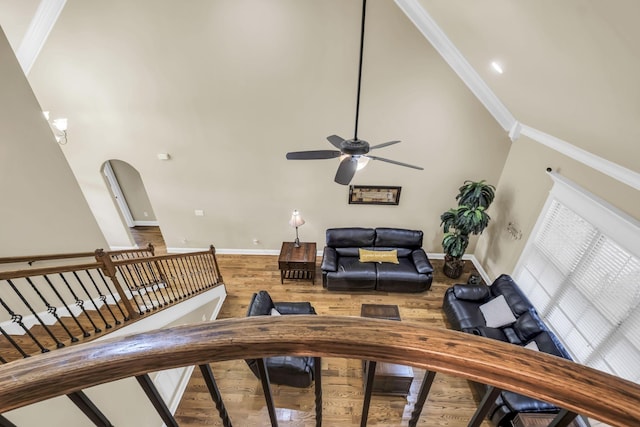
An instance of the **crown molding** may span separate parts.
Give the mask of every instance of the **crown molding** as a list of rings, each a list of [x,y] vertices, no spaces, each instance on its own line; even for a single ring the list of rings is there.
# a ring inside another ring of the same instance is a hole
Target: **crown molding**
[[[36,59],[45,43],[59,16],[66,3],[66,0],[41,0],[21,43],[16,53],[17,58],[25,75],[28,75]]]
[[[516,123],[516,119],[489,87],[437,24],[417,0],[395,0],[396,4],[406,15],[456,73],[501,126],[506,131],[510,131]]]
[[[640,190],[640,173],[631,170],[580,148],[561,139],[526,125],[521,125],[520,133],[540,143],[590,167],[619,181],[637,190]]]

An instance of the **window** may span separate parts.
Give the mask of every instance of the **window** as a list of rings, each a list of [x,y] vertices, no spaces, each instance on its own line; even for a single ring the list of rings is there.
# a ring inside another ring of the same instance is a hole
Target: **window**
[[[640,239],[640,227],[637,221],[560,176],[553,174],[554,186],[541,216],[514,272],[514,278],[548,324],[563,342],[576,361],[635,382],[640,382]]]

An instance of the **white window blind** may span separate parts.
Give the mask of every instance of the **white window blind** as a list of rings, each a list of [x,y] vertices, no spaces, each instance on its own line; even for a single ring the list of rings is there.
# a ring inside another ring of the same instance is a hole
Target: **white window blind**
[[[640,228],[637,221],[616,210],[601,200],[560,177],[554,176],[554,188],[514,273],[514,278],[545,320],[565,345],[576,361],[635,382],[640,382],[640,251],[636,242],[640,241]]]

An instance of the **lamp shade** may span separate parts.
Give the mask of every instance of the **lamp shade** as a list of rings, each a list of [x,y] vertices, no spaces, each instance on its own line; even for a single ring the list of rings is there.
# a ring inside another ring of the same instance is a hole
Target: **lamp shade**
[[[306,223],[300,214],[297,210],[294,210],[291,217],[289,221],[289,225],[292,227],[297,227],[301,226]]]

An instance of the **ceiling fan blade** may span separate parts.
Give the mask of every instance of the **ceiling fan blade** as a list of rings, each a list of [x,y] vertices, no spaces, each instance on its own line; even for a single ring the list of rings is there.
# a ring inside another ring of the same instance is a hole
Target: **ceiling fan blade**
[[[368,156],[365,156],[373,160],[378,160],[394,164],[411,168],[420,170],[424,170],[424,168],[422,167],[412,165],[405,163],[400,162],[384,158],[373,156],[366,155]]]
[[[335,182],[344,185],[348,185],[352,179],[356,172],[357,168],[357,159],[353,156],[348,156],[341,161],[335,177]]]
[[[370,147],[370,150],[376,149],[388,146],[402,142],[398,140],[396,141],[391,141],[373,146]]]
[[[328,136],[327,139],[330,143],[340,150],[342,149],[342,144],[345,140],[341,137],[337,135],[330,135],[332,136]]]
[[[340,151],[328,150],[318,150],[314,151],[308,151],[290,152],[286,154],[286,158],[290,160],[306,160],[329,159],[338,157],[342,154]]]

